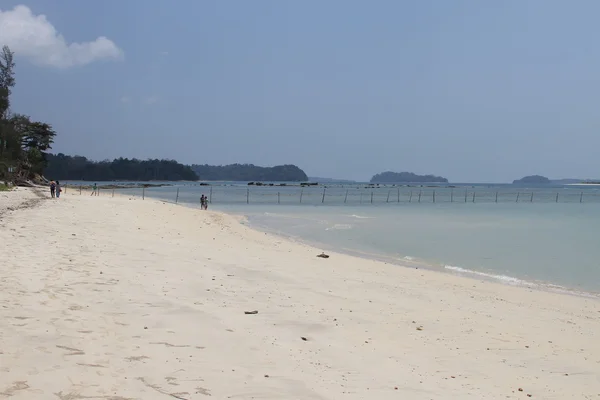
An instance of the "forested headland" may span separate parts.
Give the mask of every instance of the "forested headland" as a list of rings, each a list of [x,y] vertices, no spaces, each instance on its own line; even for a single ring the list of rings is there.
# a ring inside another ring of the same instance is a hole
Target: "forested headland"
[[[191,167],[199,177],[200,180],[221,181],[264,181],[287,182],[301,182],[309,180],[306,174],[302,169],[294,165],[284,165],[269,167],[262,167],[251,164],[234,164],[221,166],[201,165],[194,164]]]
[[[47,155],[48,164],[43,174],[49,179],[62,180],[103,181],[195,181],[199,178],[190,167],[173,160],[144,160],[121,158],[97,162],[82,156],[70,156],[60,153],[56,155],[51,154]]]
[[[212,181],[277,181],[300,182],[309,180],[306,175],[299,167],[292,165],[287,165],[271,167],[262,167],[249,164],[235,164],[223,166],[197,165],[188,166],[173,160],[160,160],[156,159],[144,160],[121,158],[96,162],[81,156],[71,156],[60,153],[55,155],[51,154],[46,154],[47,164],[43,173],[48,179],[59,180],[106,181],[195,181],[199,180]]]
[[[447,183],[448,179],[439,176],[431,175],[419,175],[409,172],[403,172],[399,173],[387,171],[373,176],[370,181],[372,183]]]

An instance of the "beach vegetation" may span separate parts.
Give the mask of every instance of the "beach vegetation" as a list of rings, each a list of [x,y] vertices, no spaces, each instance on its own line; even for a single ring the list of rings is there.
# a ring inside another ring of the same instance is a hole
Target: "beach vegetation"
[[[5,45],[0,53],[0,180],[16,182],[26,181],[42,174],[47,164],[48,151],[52,146],[56,133],[50,124],[33,120],[28,116],[11,112],[10,104],[10,97],[12,93],[12,89],[15,85],[15,70],[14,53]]]

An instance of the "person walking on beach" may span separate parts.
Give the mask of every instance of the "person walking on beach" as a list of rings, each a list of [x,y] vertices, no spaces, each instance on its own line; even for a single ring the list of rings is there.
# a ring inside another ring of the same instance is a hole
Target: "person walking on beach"
[[[92,188],[92,191],[91,196],[98,196],[98,190],[97,185],[95,182]]]
[[[200,199],[201,205],[201,209],[203,210],[205,208],[206,198],[204,194],[203,193]]]
[[[62,191],[60,184],[60,182],[58,181],[56,181],[55,190],[56,194],[56,198],[59,198],[60,196],[61,191]]]
[[[55,196],[56,185],[54,181],[51,181],[50,183],[50,187],[51,197],[54,198]]]

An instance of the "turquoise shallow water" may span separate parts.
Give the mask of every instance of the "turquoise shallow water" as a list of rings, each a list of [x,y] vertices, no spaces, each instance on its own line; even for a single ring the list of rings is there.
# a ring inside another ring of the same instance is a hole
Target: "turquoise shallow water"
[[[509,284],[560,287],[577,291],[600,292],[600,247],[597,242],[600,235],[600,203],[596,188],[559,188],[530,189],[507,186],[497,187],[489,186],[454,188],[402,188],[401,201],[397,199],[399,188],[384,188],[371,195],[371,190],[356,190],[351,201],[343,202],[347,188],[331,188],[332,197],[322,202],[322,189],[313,190],[300,205],[297,188],[264,189],[248,193],[246,187],[236,186],[228,188],[214,188],[212,209],[248,216],[249,225],[295,238],[329,249],[334,249],[411,266],[419,265],[475,277],[499,280]],[[199,195],[210,190],[206,187],[181,186],[177,201],[184,204],[197,204]],[[177,187],[151,189],[144,195],[174,202]],[[429,194],[437,189],[436,204]],[[416,194],[422,190],[421,204],[416,201]],[[451,190],[462,194],[451,200]],[[392,189],[396,195],[395,201],[390,201]],[[413,191],[413,199],[409,202],[409,191]],[[496,191],[501,199],[496,203]],[[471,191],[476,193],[474,204]]]
[[[310,209],[294,206],[281,210],[266,210],[264,206],[255,206],[251,209],[239,210],[224,206],[223,211],[242,212],[254,226],[332,248],[388,260],[407,265],[424,265],[463,274],[500,280],[506,283],[556,285],[575,290],[600,292],[600,248],[598,244],[600,204],[567,205],[561,204],[506,205],[483,204],[474,206],[448,205],[357,207],[314,207]]]

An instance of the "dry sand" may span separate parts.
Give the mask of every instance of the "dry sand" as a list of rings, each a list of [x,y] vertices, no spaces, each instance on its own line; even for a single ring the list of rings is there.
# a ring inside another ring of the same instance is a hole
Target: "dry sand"
[[[316,257],[320,250],[251,230],[231,216],[139,199],[81,196],[67,193],[59,200],[46,200],[37,206],[0,215],[0,399],[207,399],[374,399],[528,399],[600,399],[600,302],[595,299],[536,291],[423,270],[399,267],[339,254],[323,259]],[[7,196],[35,197],[20,190]]]

